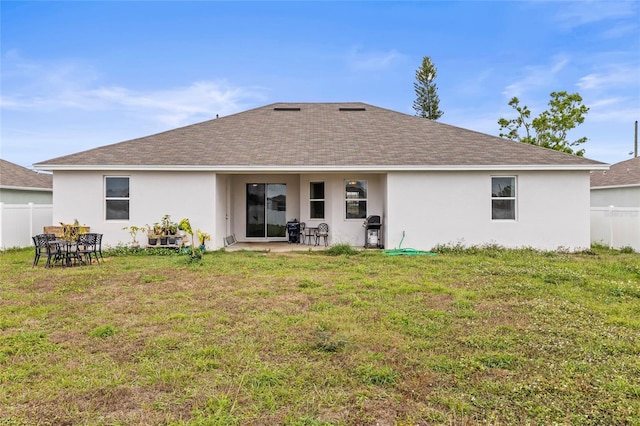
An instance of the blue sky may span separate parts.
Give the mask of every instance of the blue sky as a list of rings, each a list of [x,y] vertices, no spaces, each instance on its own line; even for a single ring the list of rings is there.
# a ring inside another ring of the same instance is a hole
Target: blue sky
[[[590,109],[585,122],[569,135],[572,141],[586,135],[586,158],[613,163],[631,158],[634,134],[633,124],[640,116],[640,1],[576,2],[184,2],[97,2],[1,2],[1,157],[24,166],[71,153],[147,135],[276,102],[325,102],[360,101],[413,115],[415,72],[424,56],[430,56],[438,70],[437,83],[443,122],[498,136],[498,118],[514,116],[507,102],[515,95],[536,116],[546,109],[551,91],[579,92]]]

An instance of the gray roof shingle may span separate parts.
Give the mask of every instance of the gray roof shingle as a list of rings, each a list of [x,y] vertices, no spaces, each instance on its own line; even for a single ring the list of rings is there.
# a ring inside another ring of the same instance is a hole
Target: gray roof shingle
[[[637,157],[611,165],[609,171],[594,171],[591,175],[591,187],[625,186],[632,185],[640,185],[640,157]]]
[[[0,187],[7,188],[22,188],[45,189],[52,190],[52,174],[47,174],[39,173],[2,159],[0,159]]]
[[[520,166],[600,167],[603,163],[555,151],[504,139],[357,102],[343,103],[277,103],[157,134],[44,161],[35,166],[42,169],[75,168],[104,166],[121,167],[208,167],[213,170],[234,167],[243,167],[255,169],[274,167],[305,169],[362,167],[381,168],[452,167],[502,165]]]

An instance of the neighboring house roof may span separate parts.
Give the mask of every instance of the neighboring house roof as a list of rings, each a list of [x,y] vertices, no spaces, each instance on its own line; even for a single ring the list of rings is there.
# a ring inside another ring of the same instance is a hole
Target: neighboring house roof
[[[39,173],[2,159],[0,159],[0,188],[30,190],[52,190],[52,174],[47,174]]]
[[[100,169],[120,170],[133,169],[178,169],[232,171],[252,171],[357,170],[433,170],[453,168],[529,169],[601,169],[607,166],[603,163],[548,149],[504,139],[361,103],[277,103],[161,133],[57,158],[35,164],[37,168],[45,170]]]
[[[611,165],[609,171],[594,171],[591,175],[591,188],[602,187],[633,186],[640,186],[640,157],[636,157],[631,159]]]

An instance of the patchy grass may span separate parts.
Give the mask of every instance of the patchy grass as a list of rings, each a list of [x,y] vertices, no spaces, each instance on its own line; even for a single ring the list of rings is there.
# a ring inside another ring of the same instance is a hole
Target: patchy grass
[[[579,425],[640,424],[640,254],[598,248],[578,254],[480,248],[440,247],[436,257],[389,257],[373,251],[352,253],[341,247],[330,253],[296,253],[208,252],[196,263],[186,255],[149,256],[119,250],[102,265],[68,268],[31,268],[32,251],[15,249],[0,254],[0,424],[15,425],[64,424],[271,425],[564,424]]]

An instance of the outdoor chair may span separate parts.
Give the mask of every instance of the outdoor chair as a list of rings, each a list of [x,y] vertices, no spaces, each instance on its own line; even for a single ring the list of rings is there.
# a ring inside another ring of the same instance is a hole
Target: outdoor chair
[[[328,245],[328,240],[329,228],[328,224],[324,223],[320,223],[315,233],[316,243],[316,245],[319,245],[320,239],[323,238],[325,247]]]
[[[97,236],[102,234],[89,233],[79,235],[77,243],[76,257],[79,259],[84,258],[84,264],[92,264],[92,256],[95,258],[97,263],[100,264],[98,256],[99,252],[98,245],[98,238]]]
[[[96,250],[96,261],[97,259],[98,254],[103,261],[104,261],[103,255],[102,252],[102,244],[101,246],[103,234],[97,233],[96,236],[96,242],[95,246]]]
[[[34,258],[32,266],[33,267],[37,266],[39,260],[42,255],[47,253],[46,244],[48,239],[47,234],[39,234],[32,237],[34,245],[35,251]]]
[[[85,264],[91,264],[91,254],[93,250],[93,246],[95,245],[95,239],[92,234],[86,233],[78,236],[76,243],[76,249],[75,254],[77,258],[81,260],[84,259]]]
[[[40,257],[46,253],[47,259],[45,267],[50,267],[52,262],[56,262],[61,258],[62,254],[58,244],[55,242],[56,238],[54,234],[39,234],[31,238],[34,242],[35,252],[34,259],[32,267],[34,267],[38,264]]]
[[[305,226],[304,231],[301,231],[301,242],[306,244],[311,245],[312,238],[313,239],[315,244],[316,234],[315,236],[316,229],[312,227],[307,227],[305,223]]]

